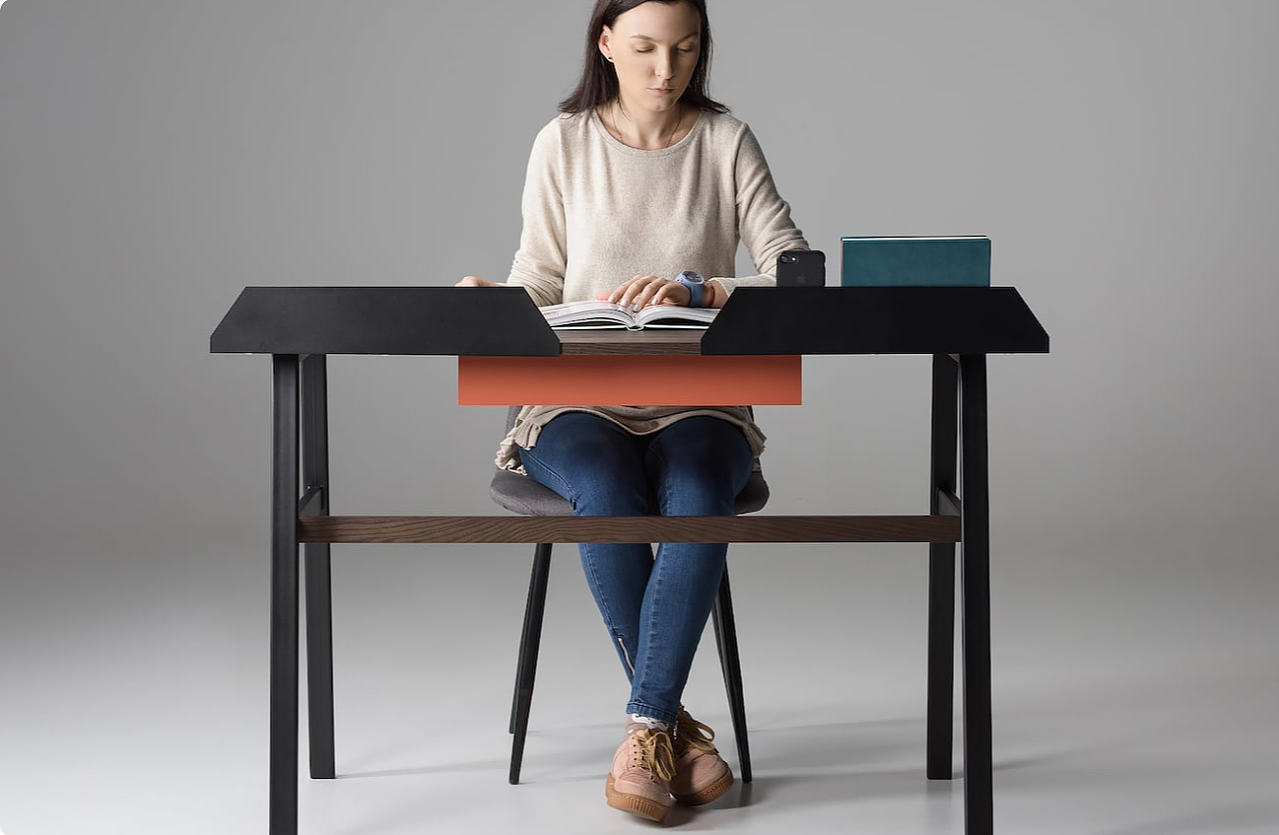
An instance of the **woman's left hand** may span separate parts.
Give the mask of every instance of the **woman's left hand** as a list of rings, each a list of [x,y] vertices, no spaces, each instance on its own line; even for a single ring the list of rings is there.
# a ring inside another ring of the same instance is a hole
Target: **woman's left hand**
[[[622,284],[612,292],[599,292],[596,298],[617,303],[629,309],[636,311],[650,305],[663,304],[677,306],[686,306],[691,298],[690,290],[682,284],[667,278],[651,275],[638,275]]]

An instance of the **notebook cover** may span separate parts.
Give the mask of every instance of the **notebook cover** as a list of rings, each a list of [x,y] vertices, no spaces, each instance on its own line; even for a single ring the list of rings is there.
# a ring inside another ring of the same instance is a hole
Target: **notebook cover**
[[[842,237],[841,286],[990,286],[990,238],[983,236],[958,237]]]

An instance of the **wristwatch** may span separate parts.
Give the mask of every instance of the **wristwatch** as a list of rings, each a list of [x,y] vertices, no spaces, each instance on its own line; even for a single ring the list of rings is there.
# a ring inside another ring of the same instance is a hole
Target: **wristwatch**
[[[676,277],[677,281],[687,287],[690,293],[688,307],[701,307],[707,280],[700,274],[692,270],[684,270]]]

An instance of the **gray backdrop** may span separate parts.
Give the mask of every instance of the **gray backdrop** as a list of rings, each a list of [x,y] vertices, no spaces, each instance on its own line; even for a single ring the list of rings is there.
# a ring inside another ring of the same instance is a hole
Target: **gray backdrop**
[[[532,139],[576,79],[589,3],[219,2],[8,0],[0,14],[0,824],[11,833],[72,831],[89,803],[97,831],[165,831],[195,808],[210,832],[264,821],[270,363],[264,357],[210,356],[207,337],[244,285],[449,285],[468,272],[502,281],[519,239],[522,175]],[[996,689],[1023,695],[1065,693],[1085,676],[1141,676],[1141,659],[1162,658],[1222,683],[1237,674],[1276,693],[1268,599],[1277,588],[1273,534],[1279,407],[1271,321],[1279,301],[1279,109],[1275,107],[1277,5],[1258,2],[897,3],[712,1],[716,47],[711,92],[754,128],[797,222],[837,275],[841,234],[987,234],[993,239],[993,284],[1017,286],[1053,338],[1051,355],[990,357],[990,445]],[[388,711],[434,711],[428,632],[441,630],[493,662],[491,707],[472,691],[457,709],[500,735],[528,555],[519,547],[337,549],[339,678],[368,680],[367,690],[340,683],[340,713],[379,714],[384,691],[405,691]],[[445,358],[333,358],[330,363],[335,512],[493,513],[486,490],[503,410],[454,406],[455,363]],[[926,512],[929,359],[921,356],[807,359],[804,407],[760,408],[774,512]],[[793,634],[889,635],[919,626],[924,546],[738,548],[743,640],[759,681],[793,670],[765,627],[773,613],[794,613]],[[625,699],[583,584],[564,548],[553,591],[565,624],[559,647],[581,646],[578,693],[609,677],[585,708],[610,723]],[[857,664],[898,664],[913,700],[921,660],[879,659],[872,639]],[[810,668],[807,688],[776,697],[780,716],[832,684]],[[167,807],[149,795],[157,780],[173,781]],[[555,689],[537,707],[553,722]],[[374,739],[364,765],[382,766]]]

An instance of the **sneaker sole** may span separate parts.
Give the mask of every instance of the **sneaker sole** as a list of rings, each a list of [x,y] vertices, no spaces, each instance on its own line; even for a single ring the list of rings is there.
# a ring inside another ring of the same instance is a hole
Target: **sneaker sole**
[[[614,778],[611,772],[607,775],[606,790],[607,803],[611,807],[634,814],[654,822],[663,823],[669,811],[669,807],[645,797],[618,792],[614,787]]]
[[[710,803],[717,799],[727,792],[734,782],[734,777],[731,771],[727,771],[723,776],[710,785],[695,793],[687,795],[675,795],[676,800],[686,805],[693,806],[698,806]]]

